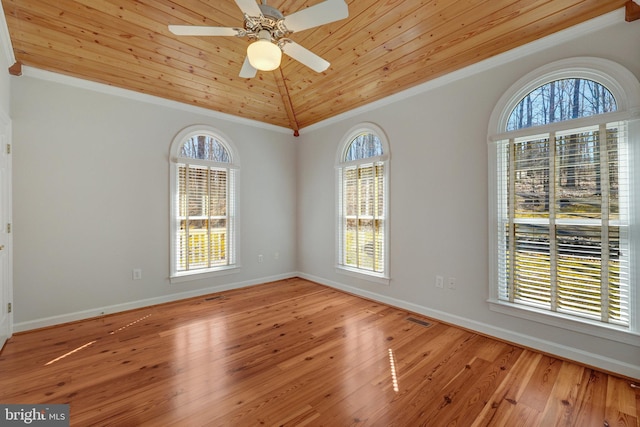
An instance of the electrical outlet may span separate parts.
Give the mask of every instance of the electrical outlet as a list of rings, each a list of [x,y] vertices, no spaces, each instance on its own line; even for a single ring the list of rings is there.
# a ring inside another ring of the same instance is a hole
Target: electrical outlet
[[[444,278],[441,276],[436,276],[435,281],[435,287],[438,288],[442,289],[444,286]]]
[[[142,270],[138,268],[132,270],[132,279],[135,280],[141,280],[142,278]]]
[[[258,257],[258,262],[261,263],[264,261],[264,256],[261,254],[259,254]]]
[[[447,287],[449,289],[456,289],[456,278],[454,277],[450,277],[448,278]]]

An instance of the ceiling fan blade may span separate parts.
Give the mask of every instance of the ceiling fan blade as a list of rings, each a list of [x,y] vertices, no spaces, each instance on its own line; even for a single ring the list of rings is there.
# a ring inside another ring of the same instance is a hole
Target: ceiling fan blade
[[[247,56],[245,59],[243,65],[239,74],[239,77],[244,78],[251,78],[255,77],[257,73],[257,69],[254,68],[250,63]]]
[[[179,25],[169,25],[169,31],[176,35],[183,36],[236,36],[239,34],[239,30],[234,28],[228,27],[197,26]]]
[[[244,14],[254,17],[262,16],[261,10],[258,4],[255,0],[235,0],[235,2]]]
[[[294,59],[319,73],[324,71],[329,67],[330,63],[314,53],[298,44],[292,41],[287,39],[285,43],[282,46],[283,52]]]
[[[344,0],[326,0],[326,1],[305,9],[299,11],[285,17],[284,21],[286,28],[293,32],[300,31],[329,23],[348,17],[348,6]]]

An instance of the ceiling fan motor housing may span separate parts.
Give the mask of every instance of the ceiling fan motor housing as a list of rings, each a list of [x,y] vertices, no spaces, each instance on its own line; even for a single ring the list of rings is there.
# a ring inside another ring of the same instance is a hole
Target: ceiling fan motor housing
[[[244,27],[249,38],[258,39],[260,31],[266,30],[270,33],[273,41],[276,42],[281,38],[290,33],[284,24],[284,15],[277,9],[266,4],[258,4],[263,16],[251,16],[245,15]]]

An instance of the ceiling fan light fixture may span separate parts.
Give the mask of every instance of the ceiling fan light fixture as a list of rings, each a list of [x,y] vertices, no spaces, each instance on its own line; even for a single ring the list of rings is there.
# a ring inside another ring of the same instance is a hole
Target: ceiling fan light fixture
[[[282,51],[279,46],[273,43],[269,34],[261,34],[266,31],[261,31],[259,39],[248,46],[247,51],[249,62],[255,69],[263,71],[272,71],[280,66],[282,55]]]
[[[348,17],[348,5],[346,0],[325,0],[313,6],[304,8],[288,16],[284,16],[279,10],[266,4],[267,0],[259,4],[259,0],[235,0],[236,4],[244,14],[244,27],[228,27],[177,25],[169,25],[169,31],[176,35],[197,36],[234,36],[242,38],[246,37],[253,41],[248,47],[239,75],[242,78],[254,78],[258,70],[265,71],[273,71],[280,66],[283,52],[288,56],[318,73],[322,73],[328,69],[330,63],[287,37],[291,33],[301,31],[337,21]]]

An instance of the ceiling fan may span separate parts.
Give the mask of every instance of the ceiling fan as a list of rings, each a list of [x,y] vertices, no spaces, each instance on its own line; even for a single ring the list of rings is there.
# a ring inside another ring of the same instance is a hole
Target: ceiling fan
[[[251,78],[255,76],[258,70],[269,71],[276,69],[280,64],[282,52],[317,72],[321,72],[327,69],[330,63],[287,37],[291,33],[308,29],[336,21],[348,17],[348,6],[344,0],[326,0],[318,4],[294,13],[285,17],[279,10],[266,4],[266,0],[259,4],[254,0],[234,0],[244,15],[244,27],[228,27],[169,25],[169,29],[173,34],[181,36],[225,36],[248,37],[254,41],[247,47],[247,54],[239,75],[244,78]]]

